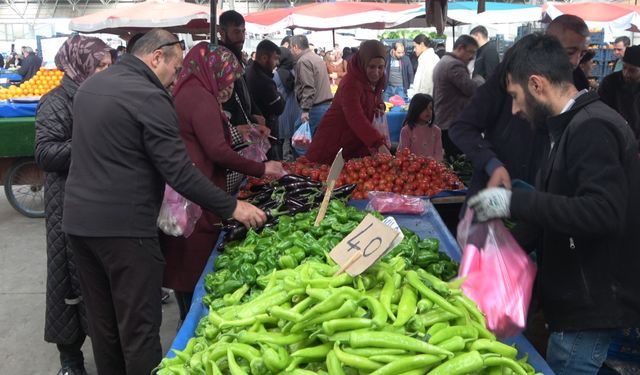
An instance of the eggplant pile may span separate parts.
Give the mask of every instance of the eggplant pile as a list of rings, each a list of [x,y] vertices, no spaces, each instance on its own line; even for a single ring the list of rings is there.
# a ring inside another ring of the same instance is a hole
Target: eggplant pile
[[[305,176],[290,174],[268,184],[251,186],[250,190],[253,194],[243,200],[263,210],[267,216],[265,227],[270,227],[278,223],[280,216],[286,215],[291,216],[301,212],[307,212],[317,207],[321,204],[324,194],[324,185]],[[241,223],[235,220],[226,220],[222,228],[226,232],[225,237],[226,242],[244,239],[247,233],[247,228]],[[332,198],[344,201],[349,200],[352,193],[356,189],[356,184],[349,184],[333,189]]]

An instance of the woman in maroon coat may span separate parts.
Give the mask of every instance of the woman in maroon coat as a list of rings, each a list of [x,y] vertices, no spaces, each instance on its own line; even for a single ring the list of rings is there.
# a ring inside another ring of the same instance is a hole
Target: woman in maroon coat
[[[385,145],[385,138],[373,127],[372,122],[375,114],[383,114],[384,106],[381,95],[385,85],[385,78],[384,74],[387,52],[386,48],[380,41],[370,40],[362,43],[358,52],[349,60],[347,72],[342,81],[330,107],[322,119],[305,156],[311,161],[327,164],[331,164],[340,148],[343,148],[343,158],[348,159],[362,157],[380,152],[389,153],[389,145]]]
[[[230,99],[233,91],[234,81],[243,74],[243,68],[230,50],[219,46],[210,46],[205,42],[201,42],[192,48],[184,59],[183,70],[179,77],[173,92],[176,110],[180,126],[180,133],[192,161],[204,175],[222,189],[227,189],[227,169],[253,176],[278,175],[282,173],[282,163],[271,161],[263,163],[246,159],[231,149],[231,139],[229,122],[221,108],[222,104]],[[203,214],[197,223],[193,233],[188,238],[160,235],[160,241],[166,263],[164,286],[174,290],[179,307],[181,320],[185,318],[190,306],[194,288],[219,235],[219,229],[215,225],[220,222],[220,218],[209,212],[203,210]]]

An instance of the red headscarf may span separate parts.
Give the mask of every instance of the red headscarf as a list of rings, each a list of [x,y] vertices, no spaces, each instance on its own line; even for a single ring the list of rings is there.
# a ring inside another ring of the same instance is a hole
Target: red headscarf
[[[381,58],[386,61],[388,55],[386,47],[381,42],[374,40],[369,40],[361,43],[360,47],[357,53],[350,58],[348,63],[347,76],[351,75],[355,78],[365,83],[370,84],[366,72],[366,67],[370,60],[374,58]],[[386,78],[384,74],[375,85],[377,90],[384,87],[386,83]]]
[[[178,94],[186,82],[192,79],[196,79],[202,84],[205,89],[211,93],[217,98],[218,92],[228,87],[243,74],[244,70],[242,66],[231,51],[224,47],[216,45],[211,45],[206,42],[200,42],[190,49],[184,59],[182,71],[179,76],[173,92],[174,96]]]

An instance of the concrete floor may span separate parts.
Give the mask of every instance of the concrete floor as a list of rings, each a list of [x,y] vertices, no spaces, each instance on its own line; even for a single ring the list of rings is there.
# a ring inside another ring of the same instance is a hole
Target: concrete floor
[[[5,353],[0,361],[0,374],[56,375],[60,367],[58,353],[54,344],[47,343],[43,340],[45,305],[46,269],[46,256],[44,219],[30,219],[22,216],[9,205],[1,188],[0,197],[0,352]],[[172,296],[169,303],[163,306],[163,324],[161,328],[161,336],[164,353],[168,350],[175,335],[178,322],[178,308]],[[89,338],[83,348],[86,369],[90,375],[97,375]]]

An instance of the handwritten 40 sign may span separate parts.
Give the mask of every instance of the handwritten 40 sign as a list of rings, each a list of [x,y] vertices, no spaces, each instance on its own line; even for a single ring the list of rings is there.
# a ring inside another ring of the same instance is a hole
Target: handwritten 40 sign
[[[359,225],[340,242],[329,254],[334,261],[341,267],[338,273],[345,272],[353,276],[359,275],[367,269],[381,257],[382,257],[398,235],[397,231],[391,228],[370,214],[368,214]]]

